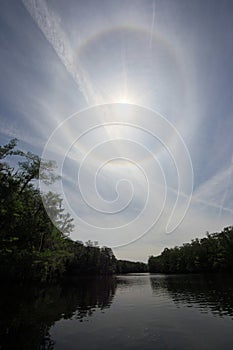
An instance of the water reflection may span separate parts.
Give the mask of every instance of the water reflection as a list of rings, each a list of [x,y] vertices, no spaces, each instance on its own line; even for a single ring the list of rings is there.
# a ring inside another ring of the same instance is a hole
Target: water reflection
[[[57,321],[61,319],[75,319],[81,321],[86,319],[93,314],[96,309],[105,309],[110,307],[116,290],[116,282],[115,278],[87,278],[71,285],[64,286],[55,286],[48,288],[43,288],[33,287],[28,288],[12,287],[1,287],[0,294],[0,350],[17,349],[32,350],[36,349],[41,350],[49,350],[54,349],[54,342],[50,335],[49,330],[52,325]]]
[[[138,287],[147,285],[148,281],[148,278],[149,274],[147,273],[130,273],[128,274],[122,275],[118,275],[117,278],[117,287],[120,291],[121,290],[132,288],[137,289]]]
[[[232,349],[233,288],[233,280],[231,276],[169,275],[134,274],[109,278],[88,278],[77,281],[65,286],[56,286],[48,288],[31,287],[17,288],[0,287],[0,350],[20,349],[27,350],[76,350],[77,348],[95,350],[108,348],[115,349],[151,350],[155,348],[159,350],[168,349],[195,349],[203,348],[203,339],[209,339],[204,348],[210,350],[222,348],[227,349]],[[105,314],[96,310],[109,310]]]
[[[201,312],[206,313],[210,311],[215,315],[220,317],[227,316],[233,317],[233,281],[232,276],[226,275],[166,275],[155,275],[150,275],[150,281],[153,292],[156,295],[166,295],[171,297],[177,307],[195,307],[199,308]]]

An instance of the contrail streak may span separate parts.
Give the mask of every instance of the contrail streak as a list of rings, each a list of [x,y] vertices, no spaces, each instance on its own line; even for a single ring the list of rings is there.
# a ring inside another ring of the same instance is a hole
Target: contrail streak
[[[233,212],[233,208],[228,208],[224,206],[226,197],[229,192],[231,179],[232,179],[232,174],[233,168],[231,164],[229,167],[213,176],[213,177],[200,186],[198,190],[194,194],[192,199],[195,201],[214,207],[218,208],[219,210],[218,216],[220,217],[223,211]],[[221,203],[219,203],[220,199],[221,195],[222,199]]]
[[[218,214],[219,218],[220,218],[222,214],[222,212],[224,209],[224,204],[227,197],[228,192],[229,194],[229,189],[231,188],[231,184],[233,179],[233,154],[232,156],[232,164],[230,169],[230,173],[228,179],[227,186],[223,196],[222,203],[221,207],[220,205],[219,216]]]
[[[149,46],[150,50],[152,48],[153,36],[154,29],[155,23],[155,0],[153,3],[152,18],[152,20],[150,34],[150,39]]]
[[[101,96],[99,96],[91,82],[87,72],[84,69],[78,59],[78,57],[75,57],[75,63],[74,60],[73,51],[70,45],[67,37],[55,15],[48,7],[46,1],[42,0],[38,1],[34,0],[22,0],[25,7],[50,44],[51,44],[67,71],[72,77],[78,86],[88,104],[98,104],[102,102]]]

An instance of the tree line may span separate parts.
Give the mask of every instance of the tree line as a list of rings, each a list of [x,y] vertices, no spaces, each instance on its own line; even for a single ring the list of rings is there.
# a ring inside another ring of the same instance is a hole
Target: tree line
[[[117,260],[116,269],[116,273],[120,274],[129,273],[141,273],[148,272],[148,265],[142,262],[134,262],[126,260]]]
[[[231,272],[233,271],[233,226],[230,226],[223,229],[223,231],[219,233],[206,234],[206,237],[199,239],[197,238],[191,241],[191,243],[186,243],[179,247],[177,246],[173,248],[165,248],[159,256],[150,256],[148,262],[149,271],[155,273],[191,273],[214,272],[226,271]]]
[[[73,221],[69,213],[65,213],[62,204],[62,200],[58,194],[50,192],[46,193],[41,193],[38,187],[39,174],[42,181],[49,185],[58,179],[54,174],[55,163],[51,161],[46,161],[34,154],[17,149],[17,140],[13,139],[7,144],[0,147],[0,279],[6,280],[35,281],[45,282],[58,280],[68,277],[87,274],[98,275],[107,275],[115,273],[142,272],[146,270],[146,264],[117,260],[110,247],[99,247],[97,242],[88,241],[84,243],[80,241],[73,241],[69,236],[73,229]],[[45,210],[43,202],[53,219],[53,223]]]
[[[141,272],[150,272],[173,273],[185,273],[233,271],[233,226],[225,228],[222,232],[209,234],[201,239],[196,239],[179,247],[165,248],[161,255],[149,257],[148,264],[123,260],[117,260],[110,247],[99,247],[97,243],[89,241],[85,243],[78,241],[73,241],[69,236],[73,229],[73,220],[68,213],[64,212],[61,199],[58,194],[50,192],[44,194],[40,193],[38,186],[39,173],[42,180],[49,184],[57,180],[54,171],[55,164],[51,161],[45,161],[30,152],[25,152],[17,149],[17,140],[13,139],[7,144],[0,147],[0,279],[6,280],[35,281],[45,282],[60,280],[61,278],[85,274],[102,275]],[[50,219],[44,207],[43,202],[52,214],[53,223]]]
[[[68,213],[65,213],[62,207],[62,200],[59,195],[51,192],[44,194],[40,193],[38,186],[39,173],[42,180],[49,184],[57,179],[53,172],[55,164],[51,161],[43,161],[40,157],[29,152],[25,152],[17,149],[17,140],[13,139],[7,144],[0,147],[0,279],[7,279],[24,281],[28,280],[45,281],[51,281],[59,279],[65,275],[90,273],[91,274],[110,274],[115,273],[116,259],[111,249],[107,247],[101,247],[89,241],[85,243],[71,240],[69,236],[73,228],[73,220]],[[49,218],[44,206],[43,200],[53,217],[53,223]]]

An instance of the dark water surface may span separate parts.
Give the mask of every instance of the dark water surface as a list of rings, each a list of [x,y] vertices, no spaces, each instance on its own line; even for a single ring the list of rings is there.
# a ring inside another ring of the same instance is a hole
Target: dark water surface
[[[80,349],[210,349],[233,349],[233,276],[168,275],[133,274],[108,278],[86,278],[65,286],[59,286],[41,289],[37,287],[24,288],[16,287],[1,287],[0,304],[0,349],[30,350],[41,349],[75,350]]]

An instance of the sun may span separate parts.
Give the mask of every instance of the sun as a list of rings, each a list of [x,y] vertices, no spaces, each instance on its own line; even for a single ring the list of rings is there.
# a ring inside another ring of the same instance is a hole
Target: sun
[[[119,91],[116,91],[112,92],[110,96],[109,96],[112,103],[130,104],[138,104],[139,98],[139,96],[136,96],[136,94],[132,92],[127,91],[127,92],[117,90]]]
[[[128,104],[135,104],[134,100],[132,98],[126,97],[119,97],[121,98],[117,98],[116,101],[117,103]]]

